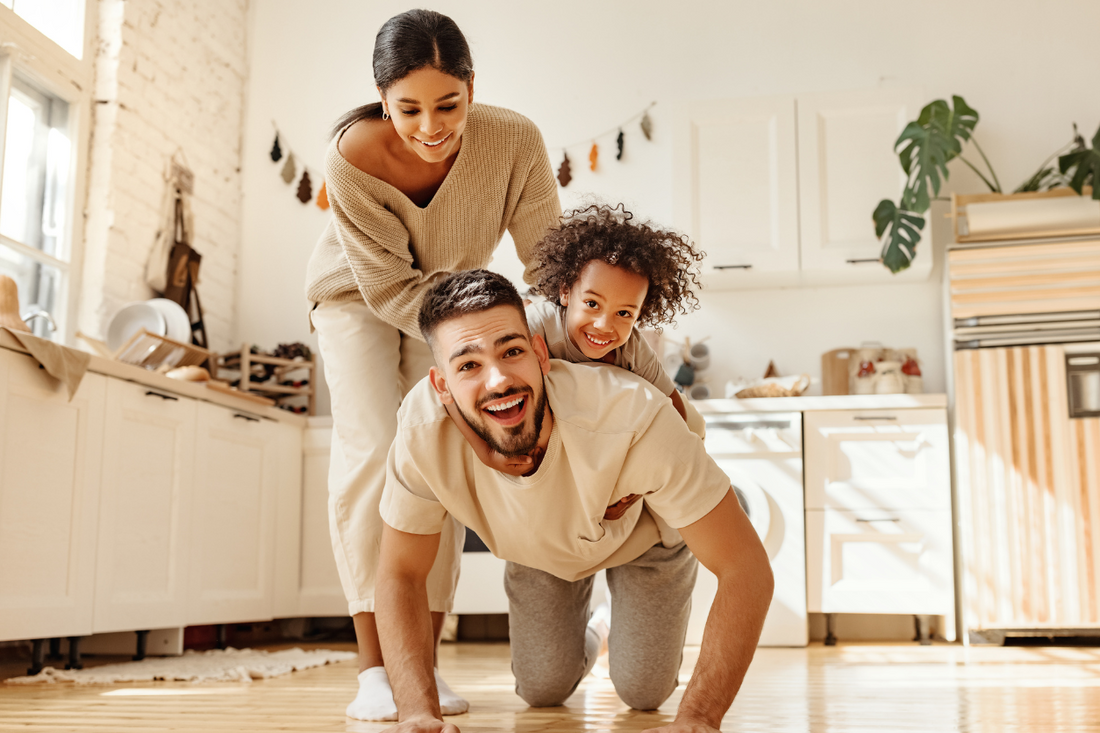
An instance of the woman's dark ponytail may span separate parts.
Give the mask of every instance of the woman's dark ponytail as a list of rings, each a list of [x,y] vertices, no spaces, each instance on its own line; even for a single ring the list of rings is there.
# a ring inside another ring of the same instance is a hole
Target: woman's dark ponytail
[[[474,71],[471,53],[465,37],[452,19],[435,11],[414,9],[390,18],[377,33],[373,55],[373,72],[376,85],[385,93],[387,89],[413,72],[426,67],[434,68],[465,83],[472,81]],[[334,136],[349,125],[362,119],[381,119],[383,111],[380,101],[361,106],[346,113],[334,125],[330,134]]]

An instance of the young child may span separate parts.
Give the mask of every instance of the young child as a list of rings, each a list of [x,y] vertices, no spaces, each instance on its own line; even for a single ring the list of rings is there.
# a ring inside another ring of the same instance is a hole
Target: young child
[[[569,212],[536,246],[537,280],[532,292],[546,296],[546,301],[526,307],[529,329],[544,338],[551,358],[576,362],[604,362],[632,371],[668,395],[693,432],[702,435],[702,418],[685,403],[662,365],[661,360],[639,332],[638,327],[672,324],[677,314],[686,314],[699,306],[695,291],[699,286],[695,265],[703,256],[684,235],[633,220],[633,215],[622,206],[595,205]],[[457,423],[484,464],[513,476],[529,472],[533,460],[527,456],[508,458],[495,452],[459,419]]]

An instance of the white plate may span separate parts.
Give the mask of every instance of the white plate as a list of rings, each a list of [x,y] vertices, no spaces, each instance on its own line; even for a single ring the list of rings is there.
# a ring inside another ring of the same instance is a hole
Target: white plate
[[[166,331],[163,335],[172,340],[186,344],[191,343],[192,330],[190,320],[185,310],[177,302],[164,298],[157,298],[145,302],[157,310],[163,318],[166,324]]]
[[[164,336],[166,332],[166,322],[158,309],[145,302],[136,302],[123,307],[112,319],[108,327],[106,340],[109,349],[114,353],[122,346],[136,333],[143,328],[153,334]]]

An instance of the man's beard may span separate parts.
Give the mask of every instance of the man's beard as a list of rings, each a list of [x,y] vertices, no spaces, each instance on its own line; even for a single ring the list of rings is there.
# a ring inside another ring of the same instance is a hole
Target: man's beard
[[[543,380],[537,402],[534,406],[534,425],[529,427],[526,420],[518,425],[504,429],[506,436],[502,439],[497,438],[489,429],[487,418],[482,418],[479,414],[475,419],[468,415],[456,401],[455,406],[466,423],[494,451],[508,457],[515,457],[531,453],[537,446],[547,405],[546,388]],[[478,409],[488,402],[512,396],[522,396],[527,403],[524,408],[529,408],[534,392],[529,388],[513,388],[501,393],[491,394],[479,401]]]

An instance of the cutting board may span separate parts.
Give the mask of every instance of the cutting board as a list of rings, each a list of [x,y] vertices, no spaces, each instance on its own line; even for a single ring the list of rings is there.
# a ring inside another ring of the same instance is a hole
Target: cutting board
[[[855,353],[855,348],[847,347],[832,350],[823,354],[821,358],[822,362],[822,395],[849,395],[849,359]]]

